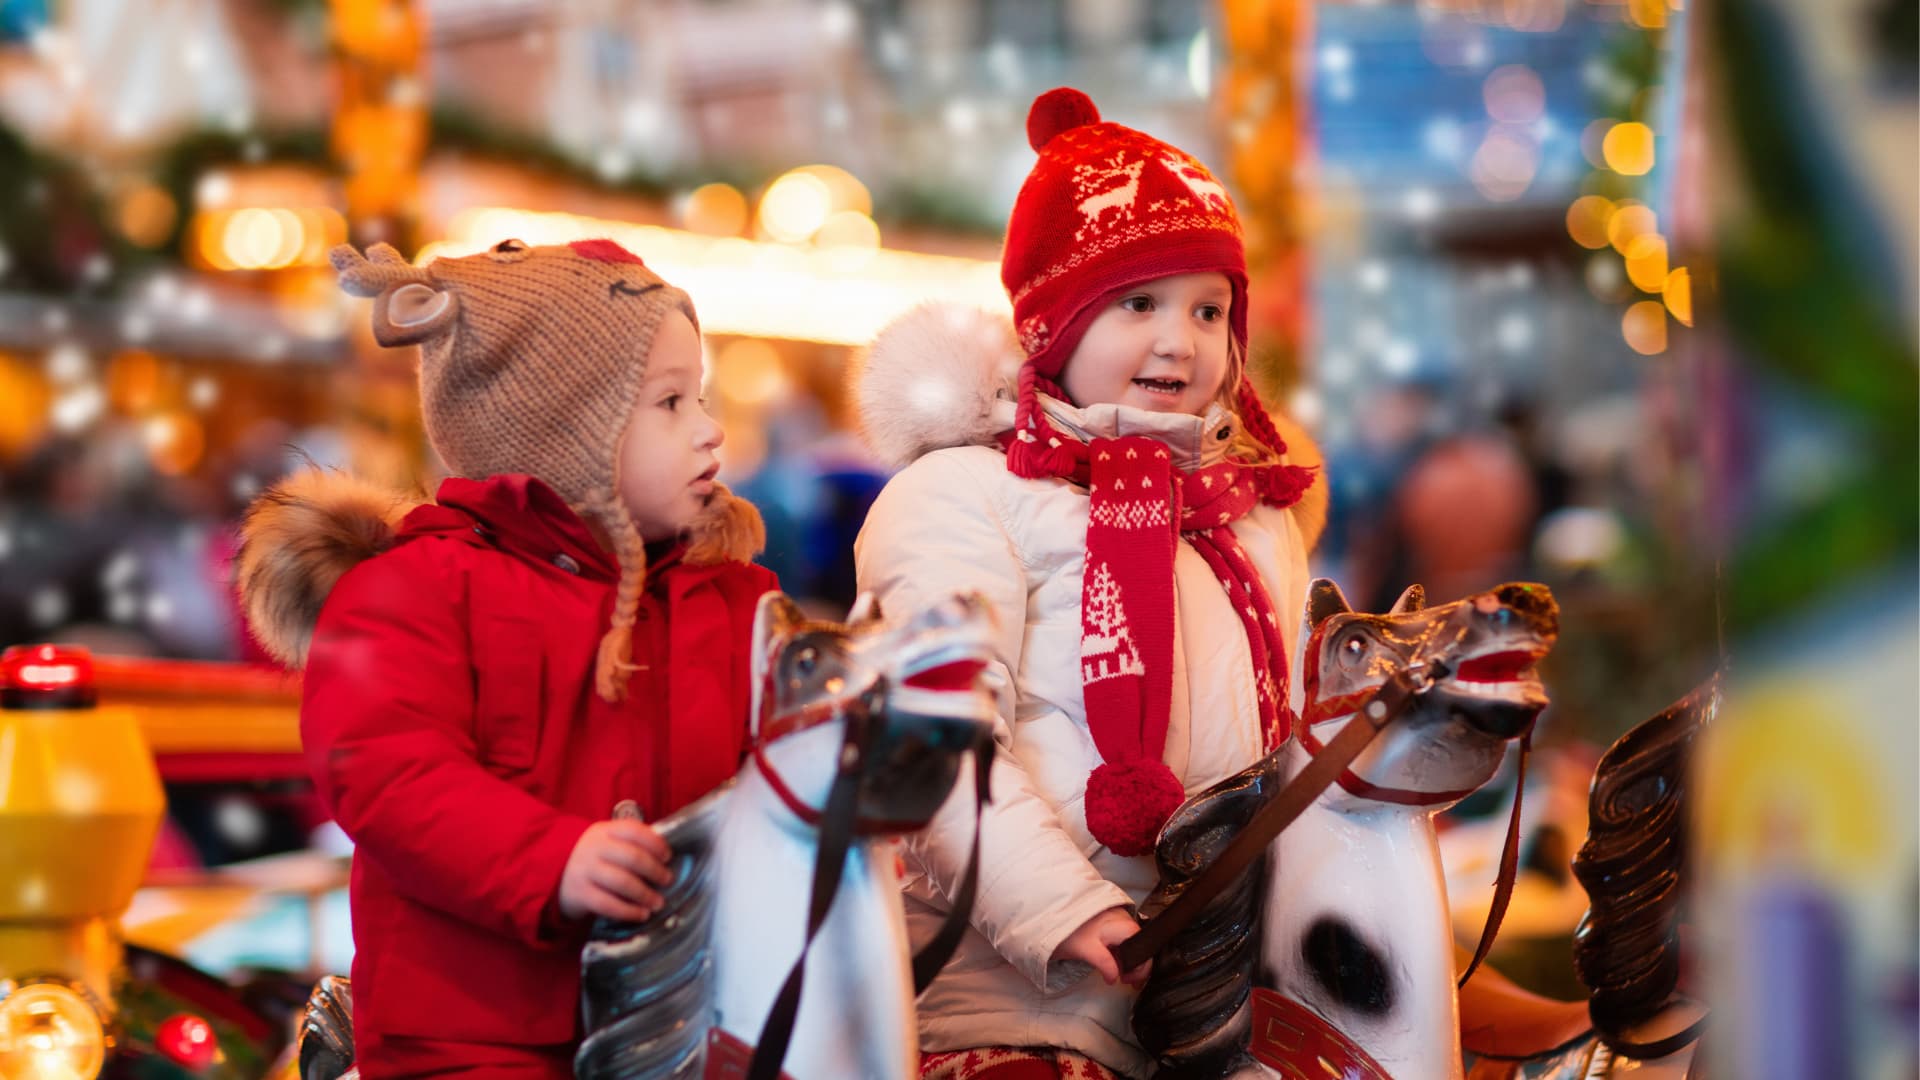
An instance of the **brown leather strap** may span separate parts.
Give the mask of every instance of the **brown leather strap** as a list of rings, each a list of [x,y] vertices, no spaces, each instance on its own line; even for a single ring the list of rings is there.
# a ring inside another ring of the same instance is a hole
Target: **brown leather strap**
[[[1388,723],[1409,708],[1419,693],[1445,670],[1435,661],[1429,668],[1403,668],[1392,675],[1342,729],[1269,803],[1260,809],[1214,862],[1207,867],[1166,909],[1142,923],[1140,932],[1112,948],[1121,971],[1128,971],[1152,958],[1265,850],[1268,844],[1342,774]]]
[[[1488,955],[1508,907],[1517,876],[1519,837],[1524,787],[1531,746],[1532,724],[1521,735],[1514,797],[1493,896],[1479,942],[1471,961],[1456,983],[1456,987],[1464,986]]]

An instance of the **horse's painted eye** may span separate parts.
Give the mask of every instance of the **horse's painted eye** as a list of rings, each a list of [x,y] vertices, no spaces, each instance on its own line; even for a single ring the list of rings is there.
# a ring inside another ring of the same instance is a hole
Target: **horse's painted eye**
[[[488,253],[490,258],[498,262],[508,262],[517,261],[525,256],[530,250],[529,245],[519,239],[509,239],[502,241],[491,248]]]
[[[816,670],[818,666],[818,651],[812,647],[806,647],[797,654],[794,661],[796,674],[804,677],[811,676]]]
[[[1348,659],[1357,659],[1367,651],[1367,643],[1362,637],[1357,636],[1346,639],[1341,646],[1343,652]]]

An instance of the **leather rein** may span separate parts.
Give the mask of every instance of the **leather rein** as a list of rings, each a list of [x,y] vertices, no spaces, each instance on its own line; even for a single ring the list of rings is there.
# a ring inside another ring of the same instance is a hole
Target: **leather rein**
[[[1357,796],[1404,804],[1451,801],[1470,792],[1419,793],[1372,786],[1348,771],[1353,762],[1391,722],[1407,712],[1436,682],[1452,673],[1449,665],[1438,658],[1407,663],[1392,673],[1380,687],[1314,703],[1295,725],[1310,756],[1307,764],[1242,828],[1224,851],[1163,910],[1142,922],[1140,931],[1112,949],[1122,972],[1149,961],[1264,853],[1270,843],[1329,787],[1337,782]],[[1516,788],[1493,899],[1474,957],[1455,985],[1463,986],[1488,954],[1508,906],[1517,872],[1520,812],[1532,731],[1531,723],[1521,736]],[[1355,718],[1324,744],[1310,734],[1309,726],[1345,715]]]
[[[809,896],[806,934],[802,949],[768,1012],[745,1075],[746,1080],[777,1080],[794,1032],[807,957],[836,896],[855,836],[900,830],[890,823],[865,821],[857,815],[861,773],[874,746],[886,706],[887,682],[883,679],[856,698],[817,702],[764,723],[749,753],[779,800],[798,818],[818,831],[815,866]],[[973,745],[976,811],[974,837],[968,864],[950,912],[937,933],[912,959],[915,997],[924,991],[952,955],[968,924],[978,884],[980,818],[989,799],[990,768],[994,744],[984,728]],[[804,804],[779,775],[763,752],[767,742],[826,723],[843,718],[845,731],[825,805],[817,810]]]

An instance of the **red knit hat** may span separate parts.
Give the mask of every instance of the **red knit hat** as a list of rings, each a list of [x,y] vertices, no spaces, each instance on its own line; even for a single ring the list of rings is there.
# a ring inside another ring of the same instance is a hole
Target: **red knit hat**
[[[1040,377],[1056,380],[1104,298],[1119,289],[1168,275],[1214,271],[1226,274],[1233,288],[1229,324],[1235,343],[1243,349],[1247,338],[1246,265],[1241,226],[1229,195],[1204,166],[1183,151],[1132,128],[1100,120],[1097,108],[1083,92],[1063,86],[1039,96],[1031,107],[1027,124],[1029,141],[1040,157],[1019,193],[1009,221],[1002,259],[1002,280],[1012,300],[1016,325],[1031,366]]]
[[[1014,430],[1003,438],[1009,470],[1024,477],[1063,477],[1087,485],[1092,500],[1083,601],[1083,670],[1088,728],[1103,760],[1089,776],[1084,802],[1089,833],[1119,855],[1150,853],[1160,826],[1184,799],[1184,787],[1162,760],[1169,718],[1174,610],[1172,580],[1177,530],[1215,553],[1209,560],[1230,595],[1244,596],[1250,654],[1263,674],[1262,723],[1280,732],[1287,660],[1270,623],[1271,603],[1227,525],[1255,503],[1290,506],[1313,480],[1311,472],[1291,465],[1222,463],[1196,485],[1193,498],[1177,497],[1166,449],[1140,437],[1084,443],[1054,429],[1040,409],[1039,394],[1065,398],[1056,383],[1090,324],[1118,291],[1175,274],[1218,272],[1228,277],[1232,292],[1228,328],[1243,357],[1247,338],[1246,270],[1242,231],[1229,196],[1200,163],[1173,146],[1122,125],[1101,122],[1094,104],[1078,90],[1058,87],[1035,100],[1028,118],[1029,141],[1041,156],[1015,201],[1001,264],[1027,362],[1022,368]],[[1243,372],[1236,394],[1240,424],[1279,459],[1287,449]],[[1209,505],[1206,521],[1194,513],[1205,489],[1216,487],[1240,500],[1234,506]],[[1124,654],[1111,670],[1097,662],[1109,653]],[[1138,526],[1142,521],[1169,525],[1166,531]]]

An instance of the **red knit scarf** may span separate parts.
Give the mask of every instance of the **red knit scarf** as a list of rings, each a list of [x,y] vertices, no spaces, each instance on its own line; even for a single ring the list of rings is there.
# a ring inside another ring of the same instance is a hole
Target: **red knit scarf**
[[[1183,788],[1162,760],[1171,707],[1176,608],[1173,567],[1179,539],[1186,539],[1214,571],[1241,622],[1255,673],[1260,726],[1268,750],[1285,741],[1291,729],[1287,659],[1276,611],[1259,574],[1230,527],[1261,501],[1278,508],[1294,504],[1312,481],[1313,471],[1290,465],[1248,465],[1225,461],[1189,472],[1174,468],[1167,445],[1144,434],[1079,442],[1048,427],[1036,434],[1029,426],[1003,437],[1011,469],[1022,475],[1063,477],[1088,487],[1091,502],[1082,595],[1082,674],[1088,726],[1104,762],[1090,776],[1085,803],[1089,832],[1112,850],[1125,856],[1149,852],[1160,827],[1185,798]],[[1020,453],[1043,438],[1047,450],[1037,455]],[[1044,380],[1035,378],[1022,390],[1039,389]]]

